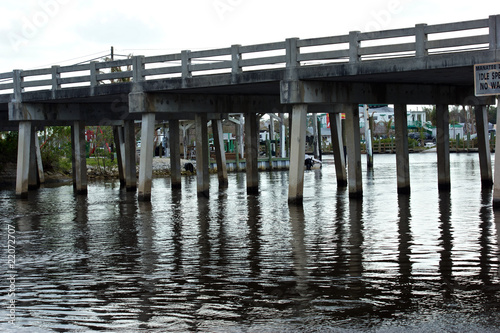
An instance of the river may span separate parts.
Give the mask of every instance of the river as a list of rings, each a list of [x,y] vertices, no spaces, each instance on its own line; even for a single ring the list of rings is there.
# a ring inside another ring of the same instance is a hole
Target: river
[[[374,155],[374,171],[363,170],[363,200],[349,200],[347,190],[337,189],[333,161],[326,157],[322,170],[305,171],[304,203],[302,207],[289,207],[287,201],[288,175],[286,171],[260,172],[260,195],[246,195],[245,173],[229,173],[229,188],[219,191],[216,175],[211,175],[210,199],[196,197],[196,177],[183,177],[182,190],[170,190],[170,178],[154,178],[151,203],[138,202],[136,194],[121,190],[118,181],[95,181],[88,184],[88,196],[75,196],[71,185],[44,188],[29,193],[29,200],[17,200],[12,189],[0,190],[0,278],[0,331],[7,332],[319,332],[500,332],[500,217],[492,209],[492,190],[481,190],[478,154],[451,154],[451,193],[438,193],[436,155],[431,153],[410,154],[411,196],[398,196],[396,186],[396,159],[394,155]],[[8,247],[9,234],[15,238],[15,249]],[[8,261],[8,254],[15,255],[16,262]]]

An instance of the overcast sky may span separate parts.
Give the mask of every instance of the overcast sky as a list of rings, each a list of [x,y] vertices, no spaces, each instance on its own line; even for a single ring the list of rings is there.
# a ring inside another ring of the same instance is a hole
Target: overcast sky
[[[370,31],[409,27],[419,23],[436,24],[486,18],[490,15],[500,14],[500,2],[495,1],[485,4],[472,1],[383,0],[357,1],[316,0],[299,1],[293,0],[187,0],[180,1],[128,0],[18,0],[20,1],[0,1],[0,72],[7,72],[16,69],[30,69],[50,66],[54,64],[69,65],[107,54],[113,45],[117,54],[150,55],[176,53],[186,49],[195,50],[224,47],[234,44],[244,45],[277,41],[292,37],[306,38],[347,34],[351,30]]]

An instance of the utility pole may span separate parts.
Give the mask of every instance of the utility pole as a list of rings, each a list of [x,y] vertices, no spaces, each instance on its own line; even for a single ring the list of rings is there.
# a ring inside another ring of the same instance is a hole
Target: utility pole
[[[111,46],[111,61],[114,61],[114,48],[115,47]]]

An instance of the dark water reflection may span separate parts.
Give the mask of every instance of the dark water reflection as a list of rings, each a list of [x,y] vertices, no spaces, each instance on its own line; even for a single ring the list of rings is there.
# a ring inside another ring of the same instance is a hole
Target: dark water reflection
[[[363,201],[349,201],[347,192],[336,189],[333,165],[326,163],[322,170],[305,172],[304,207],[287,207],[287,172],[260,173],[261,194],[246,195],[244,174],[231,174],[229,187],[219,192],[216,177],[212,178],[210,199],[197,198],[195,178],[183,178],[183,190],[170,190],[170,179],[154,179],[152,203],[138,202],[135,194],[120,190],[118,182],[100,182],[89,185],[89,197],[75,196],[71,186],[43,189],[31,193],[28,201],[16,201],[12,191],[0,191],[1,253],[2,262],[0,295],[5,305],[8,299],[6,225],[10,223],[16,226],[17,290],[16,326],[6,323],[7,308],[0,308],[0,331],[15,332],[75,331],[228,332],[324,331],[429,332],[500,332],[499,217],[491,209],[492,191],[481,191],[477,155],[452,155],[452,192],[438,194],[435,155],[411,155],[412,195],[396,195],[395,156],[376,156],[375,170],[365,178]]]

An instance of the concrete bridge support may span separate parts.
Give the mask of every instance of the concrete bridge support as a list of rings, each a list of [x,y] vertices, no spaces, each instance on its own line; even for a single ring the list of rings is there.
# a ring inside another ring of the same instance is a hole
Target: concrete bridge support
[[[16,196],[23,198],[27,198],[28,194],[29,160],[30,162],[30,146],[31,148],[32,123],[28,121],[21,121],[19,124],[18,147],[17,165],[16,182]]]
[[[29,165],[28,188],[30,190],[34,190],[40,188],[40,178],[38,164],[37,151],[37,147],[36,143],[38,140],[36,130],[34,125],[31,129],[30,144],[30,158]]]
[[[35,134],[35,138],[34,142],[36,151],[36,160],[38,176],[39,183],[41,184],[45,183],[44,173],[42,157],[41,158],[41,153],[40,144],[37,136]]]
[[[334,105],[335,113],[330,113],[329,115],[334,158],[336,174],[337,182],[337,187],[344,188],[348,186],[347,177],[346,164],[345,159],[343,138],[341,120],[342,105]]]
[[[135,191],[137,188],[136,161],[136,148],[135,129],[134,120],[125,120],[124,123],[124,172],[126,187],[126,191]]]
[[[475,114],[476,118],[477,136],[478,140],[479,154],[482,186],[486,188],[490,188],[493,184],[491,161],[491,154],[489,140],[488,122],[487,109],[487,105],[480,105],[474,107]]]
[[[304,170],[305,148],[307,113],[308,108],[307,104],[295,104],[292,108],[291,120],[290,149],[289,187],[288,198],[288,202],[292,204],[301,204],[303,201],[303,190]]]
[[[222,120],[212,120],[212,127],[214,138],[215,151],[216,155],[217,169],[219,183],[219,187],[228,187],[228,180],[226,160],[225,152],[224,147],[224,141],[222,124]]]
[[[245,137],[246,153],[245,157],[246,161],[247,193],[252,194],[258,194],[259,190],[258,160],[259,148],[259,141],[260,137],[259,130],[259,118],[256,113],[247,113],[245,121]]]
[[[195,115],[196,137],[196,162],[197,184],[197,191],[199,196],[209,197],[209,153],[208,148],[209,146],[208,141],[207,118],[207,113],[198,113]]]
[[[87,175],[85,142],[85,125],[83,121],[74,121],[72,128],[72,133],[73,161],[73,179],[75,192],[78,194],[87,194]]]
[[[119,173],[120,187],[124,188],[126,184],[125,180],[124,167],[124,141],[123,126],[113,126],[113,135],[117,161],[118,171]]]
[[[397,181],[398,194],[410,194],[410,171],[409,158],[407,124],[407,106],[404,104],[395,104],[394,114],[395,118],[396,144]]]
[[[138,198],[141,201],[151,201],[152,173],[152,166],[154,147],[155,113],[143,113],[142,117],[141,140],[141,149],[140,160],[139,175]]]
[[[437,146],[438,178],[438,191],[450,191],[451,187],[450,176],[450,167],[449,144],[449,114],[448,105],[444,104],[436,104],[437,118],[437,136],[436,140]]]
[[[348,180],[349,196],[353,198],[358,198],[362,196],[363,189],[362,188],[362,177],[361,158],[360,135],[359,111],[358,104],[349,104],[345,106],[346,115],[345,124],[348,161]]]
[[[169,133],[170,151],[171,181],[171,185],[172,189],[177,189],[181,188],[181,171],[180,148],[180,135],[179,120],[169,120]]]

